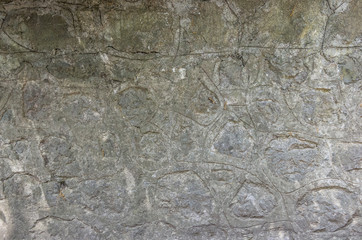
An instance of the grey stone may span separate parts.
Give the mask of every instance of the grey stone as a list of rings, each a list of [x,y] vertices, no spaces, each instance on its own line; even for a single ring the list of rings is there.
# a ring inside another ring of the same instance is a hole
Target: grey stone
[[[243,185],[243,186],[239,191],[236,196],[233,200],[230,206],[232,212],[236,217],[257,218],[263,217],[267,215],[275,208],[277,203],[275,198],[271,192],[264,188],[254,184],[248,183]]]
[[[118,103],[121,107],[120,109],[126,116],[129,120],[131,125],[138,126],[138,127],[143,123],[151,120],[154,114],[157,107],[151,97],[147,89],[141,88],[132,88],[124,90],[120,95],[120,98]]]
[[[317,143],[312,141],[302,141],[298,139],[292,138],[280,138],[282,139],[275,140],[270,143],[270,148],[267,149],[266,155],[268,163],[268,168],[276,175],[285,180],[290,181],[302,181],[306,176],[321,164],[317,162],[320,158],[319,153],[317,146]]]
[[[172,15],[168,12],[137,9],[132,9],[134,10],[121,12],[111,11],[105,14],[104,18],[106,23],[105,35],[104,36],[106,41],[112,46],[121,51],[137,53],[148,53],[169,52],[167,51],[173,44],[173,37],[175,28]]]
[[[229,125],[231,126],[226,126],[224,131],[222,132],[220,137],[217,140],[214,145],[214,147],[219,153],[232,156],[234,157],[238,157],[240,158],[244,156],[246,151],[251,148],[252,144],[252,140],[247,130],[240,126],[235,126]]]
[[[176,173],[170,174],[162,178],[158,182],[158,190],[155,196],[155,203],[160,212],[166,220],[174,224],[182,224],[191,227],[196,223],[199,225],[209,224],[212,220],[212,216],[215,205],[212,196],[207,187],[197,175],[190,172],[184,173]]]
[[[330,232],[335,231],[338,229],[346,227],[357,209],[357,205],[354,198],[354,195],[340,189],[335,189],[326,189],[316,190],[312,192],[306,194],[303,198],[298,201],[297,206],[297,211],[300,216],[303,216],[303,220],[299,220],[303,223],[300,224],[305,224],[310,230],[316,232],[325,231]]]
[[[362,217],[361,196],[362,144],[362,55],[361,0],[154,0],[150,1],[130,0],[30,0],[7,0],[0,3],[0,239],[176,239],[180,240],[199,239],[361,239]]]
[[[13,11],[8,13],[3,26],[7,34],[20,46],[24,49],[30,49],[40,51],[52,50],[58,48],[69,47],[76,43],[75,38],[72,37],[68,28],[70,27],[64,18],[64,17],[57,15],[52,15],[55,13],[42,13],[34,11],[24,11]]]

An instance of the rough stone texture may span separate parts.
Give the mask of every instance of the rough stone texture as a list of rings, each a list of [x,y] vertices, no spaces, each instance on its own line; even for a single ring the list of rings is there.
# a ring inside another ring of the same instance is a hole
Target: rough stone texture
[[[1,0],[0,8],[0,239],[270,239],[362,239],[362,0],[62,0]]]

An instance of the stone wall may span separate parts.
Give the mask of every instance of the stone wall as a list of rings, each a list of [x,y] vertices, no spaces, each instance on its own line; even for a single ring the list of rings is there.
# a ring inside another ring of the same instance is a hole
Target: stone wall
[[[362,0],[81,0],[0,0],[0,239],[292,239],[362,239],[362,120]]]

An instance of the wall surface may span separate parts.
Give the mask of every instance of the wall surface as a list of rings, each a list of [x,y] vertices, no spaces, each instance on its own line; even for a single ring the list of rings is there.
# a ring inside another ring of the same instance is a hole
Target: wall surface
[[[177,239],[181,240],[192,239],[362,239],[362,0],[42,0],[0,0],[0,239]]]

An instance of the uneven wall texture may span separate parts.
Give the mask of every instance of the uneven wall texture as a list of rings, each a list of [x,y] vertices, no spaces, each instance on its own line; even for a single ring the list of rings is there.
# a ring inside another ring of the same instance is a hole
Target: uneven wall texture
[[[107,0],[0,0],[0,239],[220,239],[362,239],[362,232],[362,4],[360,0]]]

